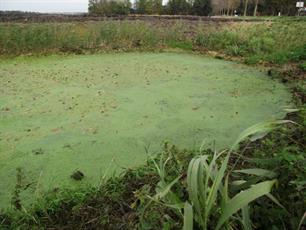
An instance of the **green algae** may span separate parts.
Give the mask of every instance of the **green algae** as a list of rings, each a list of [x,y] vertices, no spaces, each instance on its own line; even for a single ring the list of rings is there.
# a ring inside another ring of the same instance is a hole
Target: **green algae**
[[[151,54],[139,53],[87,55],[79,56],[55,56],[35,58],[20,58],[0,62],[0,208],[9,206],[16,181],[16,169],[20,166],[24,175],[24,185],[31,185],[20,194],[24,202],[28,203],[39,197],[43,191],[59,188],[92,184],[98,184],[103,176],[112,174],[126,168],[136,166],[144,162],[148,153],[158,152],[166,139],[180,148],[198,149],[205,139],[209,148],[215,140],[216,148],[228,147],[242,130],[258,122],[270,119],[279,119],[285,115],[282,108],[290,103],[290,94],[282,84],[272,80],[264,74],[252,68],[236,63],[188,54],[166,53]],[[79,170],[85,174],[84,180],[77,182],[73,181],[70,176],[75,170]]]

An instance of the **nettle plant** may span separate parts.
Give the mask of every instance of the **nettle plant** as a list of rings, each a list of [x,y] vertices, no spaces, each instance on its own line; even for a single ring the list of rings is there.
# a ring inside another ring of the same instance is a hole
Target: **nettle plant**
[[[247,129],[239,136],[237,140],[230,149],[219,152],[216,151],[212,154],[200,155],[193,158],[189,163],[187,174],[187,182],[188,200],[182,201],[177,194],[170,189],[180,180],[181,176],[179,176],[170,183],[165,183],[165,169],[169,158],[159,164],[155,164],[161,177],[161,180],[157,187],[157,194],[151,198],[154,201],[165,205],[176,210],[183,219],[184,226],[183,230],[192,230],[194,227],[202,229],[232,229],[236,226],[240,225],[242,229],[252,229],[251,223],[250,212],[251,202],[263,196],[267,196],[275,203],[281,207],[282,206],[270,192],[277,182],[276,177],[276,173],[268,170],[257,168],[251,168],[235,170],[236,163],[229,165],[230,155],[237,154],[235,150],[240,143],[248,138],[251,142],[261,138],[273,129],[282,124],[292,122],[287,120],[260,123]],[[244,179],[243,175],[247,175],[248,179]]]

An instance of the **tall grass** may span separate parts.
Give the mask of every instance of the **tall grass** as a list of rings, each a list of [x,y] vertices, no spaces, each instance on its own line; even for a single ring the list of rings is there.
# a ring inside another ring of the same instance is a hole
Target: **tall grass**
[[[200,29],[195,40],[197,45],[209,49],[221,51],[229,55],[245,57],[247,62],[251,63],[255,63],[259,61],[266,61],[281,64],[290,61],[306,60],[306,37],[304,33],[306,29],[306,21],[275,21],[277,22],[255,23],[234,23],[230,25],[225,25],[217,29],[211,30]]]
[[[150,50],[165,46],[169,42],[178,41],[183,40],[183,31],[178,30],[179,25],[175,23],[166,29],[159,26],[153,26],[149,23],[139,21],[133,22],[125,21],[121,22],[115,21],[107,21],[103,22],[73,23],[58,23],[36,24],[4,24],[0,25],[0,54],[5,55],[15,55],[33,53],[45,53],[62,51],[63,52],[75,52],[79,53],[85,51],[99,51],[122,50],[122,51],[140,49]]]
[[[14,55],[33,53],[68,52],[80,53],[85,52],[115,51],[118,50],[124,51],[137,50],[158,50],[166,48],[177,48],[187,50],[209,50],[216,51],[233,56],[239,56],[245,58],[248,63],[254,63],[262,61],[271,62],[280,64],[289,61],[298,61],[306,59],[306,37],[304,34],[306,30],[306,20],[299,21],[283,19],[270,22],[254,22],[216,23],[198,22],[174,21],[110,21],[94,22],[72,23],[58,23],[24,24],[16,23],[0,24],[0,55]]]

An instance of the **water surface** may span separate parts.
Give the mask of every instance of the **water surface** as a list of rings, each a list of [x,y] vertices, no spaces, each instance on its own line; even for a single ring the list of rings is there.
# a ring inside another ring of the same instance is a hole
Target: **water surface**
[[[145,149],[152,153],[159,151],[165,139],[181,148],[198,149],[204,139],[209,143],[216,142],[217,149],[229,146],[243,129],[265,120],[281,118],[285,115],[281,108],[289,104],[290,94],[284,86],[255,69],[231,62],[187,54],[165,53],[128,53],[121,54],[86,55],[82,56],[55,56],[36,58],[20,58],[0,62],[0,207],[8,207],[16,181],[16,168],[21,167],[24,176],[23,185],[31,184],[26,191],[21,192],[23,200],[27,203],[40,195],[43,191],[61,187],[77,186],[85,183],[97,184],[108,167],[108,175],[117,170],[142,164],[147,157]],[[75,182],[69,177],[76,168],[85,174],[85,179],[81,182]]]

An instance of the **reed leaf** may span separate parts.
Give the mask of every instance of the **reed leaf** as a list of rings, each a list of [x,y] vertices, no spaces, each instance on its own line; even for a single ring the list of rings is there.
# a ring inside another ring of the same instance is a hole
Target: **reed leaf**
[[[220,228],[231,216],[254,200],[264,195],[268,194],[271,190],[273,185],[275,184],[276,180],[270,180],[272,181],[267,181],[259,183],[246,190],[239,193],[232,198],[226,205],[222,211],[222,213],[217,224],[216,230],[220,229]]]
[[[184,221],[183,230],[193,230],[193,209],[189,202],[185,202],[184,211]]]

